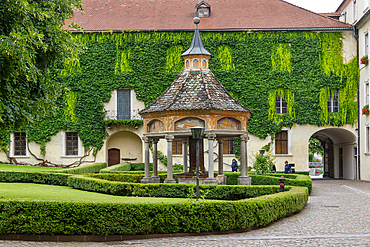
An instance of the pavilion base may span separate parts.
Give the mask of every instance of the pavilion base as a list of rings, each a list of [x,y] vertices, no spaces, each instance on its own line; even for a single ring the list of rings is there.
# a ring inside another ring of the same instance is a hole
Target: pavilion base
[[[176,183],[176,180],[172,178],[166,178],[164,181],[164,183]]]
[[[251,177],[247,176],[239,176],[238,179],[238,185],[251,185]]]
[[[152,183],[160,183],[160,177],[158,176],[153,176],[151,177]]]
[[[152,183],[152,179],[149,177],[145,177],[141,179],[141,183],[147,184],[148,183]]]
[[[179,184],[196,184],[196,178],[194,173],[182,173],[180,174],[176,174],[178,181]],[[217,184],[217,174],[213,174],[216,178],[211,178],[211,180],[208,176],[208,172],[206,172],[201,174],[200,175],[199,180],[199,184],[212,184],[216,185]]]
[[[227,178],[226,176],[222,174],[223,175],[218,175],[216,178],[217,185],[226,185],[227,183]]]

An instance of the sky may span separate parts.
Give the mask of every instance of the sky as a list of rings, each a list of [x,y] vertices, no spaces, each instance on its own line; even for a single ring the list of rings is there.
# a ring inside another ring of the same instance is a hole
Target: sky
[[[310,10],[314,12],[321,13],[335,12],[336,10],[342,2],[344,0],[283,0],[285,1],[293,4],[306,9]]]

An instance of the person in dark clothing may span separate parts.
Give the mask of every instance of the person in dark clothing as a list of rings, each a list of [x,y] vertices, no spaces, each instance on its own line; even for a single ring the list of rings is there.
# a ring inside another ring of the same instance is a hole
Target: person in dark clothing
[[[238,164],[235,158],[234,160],[233,158],[231,166],[232,168],[232,172],[237,172],[238,168]]]
[[[290,173],[290,167],[288,161],[285,161],[284,172],[286,174]]]
[[[271,167],[271,171],[272,173],[276,173],[276,167],[274,163]]]

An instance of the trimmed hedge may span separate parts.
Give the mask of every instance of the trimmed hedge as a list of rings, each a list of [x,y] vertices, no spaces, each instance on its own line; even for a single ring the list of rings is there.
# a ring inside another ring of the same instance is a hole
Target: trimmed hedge
[[[189,189],[194,189],[196,185],[184,184],[152,184],[130,183],[110,181],[100,179],[81,175],[77,175],[69,177],[68,182],[68,186],[78,189],[114,195],[125,196],[159,197],[182,198],[187,198],[189,193]],[[256,197],[269,194],[278,193],[281,187],[277,186],[232,186],[200,185],[201,190],[208,191],[206,198],[208,199],[229,200],[237,200]],[[290,186],[285,188],[289,190]]]
[[[100,171],[100,173],[113,173],[119,172],[138,171],[143,171],[144,173],[145,163],[121,163],[119,164],[108,167],[105,168]],[[153,169],[153,163],[149,163],[150,169],[151,172]]]
[[[124,235],[193,232],[206,232],[248,229],[252,227],[260,227],[303,209],[308,199],[308,188],[294,187],[290,191],[246,200],[231,202],[211,202],[185,203],[131,204],[97,203],[56,202],[34,201],[14,201],[0,200],[0,209],[1,213],[0,224],[0,234],[59,235],[75,235],[79,234],[92,235]]]
[[[250,173],[248,174],[252,179],[252,185],[278,185],[280,184],[279,179],[282,175],[286,178],[285,185],[290,185],[294,186],[307,187],[309,191],[310,194],[312,190],[312,181],[310,177],[305,175],[293,174],[268,174],[265,176],[259,175],[255,175]],[[237,179],[240,175],[240,172],[224,172],[224,173],[227,177],[227,185],[237,185]]]
[[[84,165],[79,167],[67,169],[63,171],[60,171],[60,173],[75,174],[80,174],[93,173],[97,173],[102,169],[106,168],[107,167],[107,163],[93,163],[95,164]]]
[[[105,179],[111,181],[127,182],[132,183],[141,183],[141,179],[145,176],[144,172],[140,171],[126,172],[123,171],[119,172],[110,172],[104,171],[104,173],[94,174],[89,174],[90,177],[93,177],[101,179]],[[158,176],[160,177],[160,181],[162,184],[167,177],[167,172],[165,171],[158,171]],[[173,178],[174,178],[177,183],[178,181],[178,177],[174,174]],[[150,176],[152,176],[152,172],[150,172]]]
[[[3,182],[13,182],[34,183],[45,184],[54,185],[58,185],[67,186],[67,178],[72,175],[67,174],[59,173],[37,172],[33,172],[27,171],[28,172],[20,171],[0,171],[0,181]]]

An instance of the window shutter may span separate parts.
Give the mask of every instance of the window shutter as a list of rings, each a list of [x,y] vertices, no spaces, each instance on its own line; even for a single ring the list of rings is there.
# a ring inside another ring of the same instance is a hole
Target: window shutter
[[[130,113],[131,107],[130,102],[131,104],[130,90],[128,89],[122,89],[117,91],[117,98],[118,96],[117,105],[117,119],[129,119],[131,118]]]

